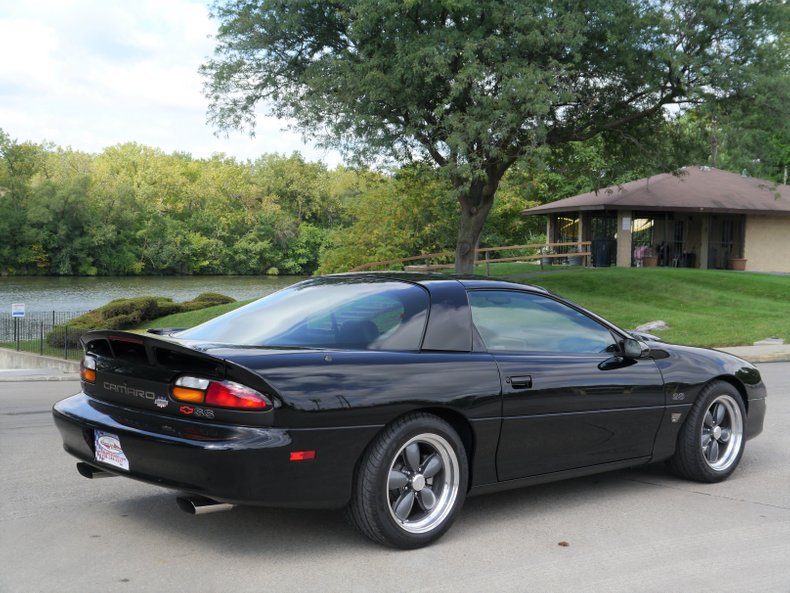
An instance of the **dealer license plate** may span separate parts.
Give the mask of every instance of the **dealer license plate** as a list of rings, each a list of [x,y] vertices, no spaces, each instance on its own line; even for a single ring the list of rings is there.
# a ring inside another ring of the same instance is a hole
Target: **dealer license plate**
[[[118,436],[114,434],[101,431],[95,429],[95,457],[96,461],[125,470],[129,471],[129,462],[123,450]]]

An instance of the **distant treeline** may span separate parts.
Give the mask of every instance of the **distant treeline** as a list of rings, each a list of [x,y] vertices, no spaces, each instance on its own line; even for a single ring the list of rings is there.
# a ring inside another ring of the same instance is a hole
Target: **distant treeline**
[[[328,171],[322,164],[308,163],[298,156],[267,155],[249,164],[222,156],[199,160],[185,154],[169,154],[138,144],[117,145],[94,155],[54,146],[14,142],[0,136],[0,273],[73,275],[310,273],[315,270],[330,228],[343,224],[343,201],[362,191],[370,176],[343,169]]]

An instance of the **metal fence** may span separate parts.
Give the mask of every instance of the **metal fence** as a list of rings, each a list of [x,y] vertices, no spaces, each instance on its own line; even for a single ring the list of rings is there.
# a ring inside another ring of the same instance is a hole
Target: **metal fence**
[[[69,328],[69,323],[86,312],[43,311],[45,312],[27,312],[25,316],[20,318],[6,315],[0,317],[0,347],[67,359],[81,359],[82,351],[79,345],[79,336],[84,331],[76,328]]]

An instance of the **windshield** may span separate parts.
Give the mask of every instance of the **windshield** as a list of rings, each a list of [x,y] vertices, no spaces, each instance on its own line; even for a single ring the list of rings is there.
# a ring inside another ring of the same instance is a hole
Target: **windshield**
[[[420,286],[404,282],[366,278],[324,278],[304,281],[176,335],[180,339],[255,346],[384,350],[419,350],[429,307],[429,297],[426,290]]]

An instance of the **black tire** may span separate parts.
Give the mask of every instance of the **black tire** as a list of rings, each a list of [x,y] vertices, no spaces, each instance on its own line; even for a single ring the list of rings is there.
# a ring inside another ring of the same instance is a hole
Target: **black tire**
[[[463,506],[469,473],[467,456],[463,443],[458,435],[446,421],[428,413],[411,413],[397,420],[385,428],[370,445],[360,463],[355,479],[351,500],[346,511],[349,521],[363,534],[375,542],[394,547],[408,549],[423,547],[435,541],[447,531]]]
[[[716,380],[703,388],[679,433],[676,451],[668,464],[673,473],[694,481],[710,483],[722,481],[734,472],[742,456],[745,440],[744,434],[745,410],[741,396],[735,387],[728,383]]]

